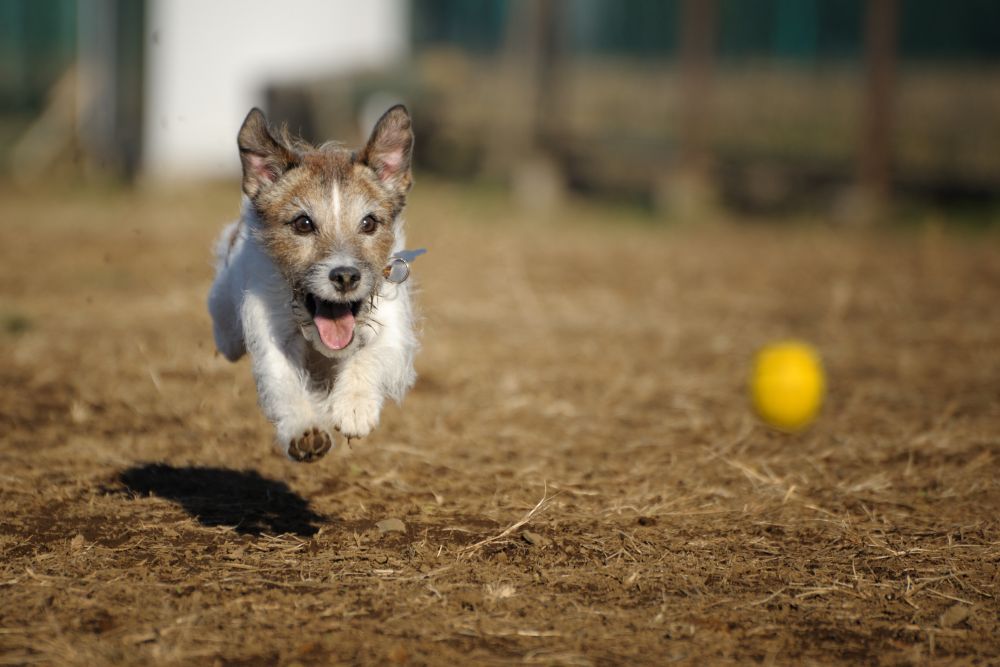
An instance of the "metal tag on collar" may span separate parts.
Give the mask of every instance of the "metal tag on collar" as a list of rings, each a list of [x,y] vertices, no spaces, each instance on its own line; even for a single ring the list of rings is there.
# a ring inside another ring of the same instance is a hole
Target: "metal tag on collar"
[[[396,253],[390,257],[390,261],[383,270],[383,275],[386,280],[393,283],[398,284],[405,282],[410,277],[410,271],[409,262],[428,251],[423,248],[412,250],[403,250]]]

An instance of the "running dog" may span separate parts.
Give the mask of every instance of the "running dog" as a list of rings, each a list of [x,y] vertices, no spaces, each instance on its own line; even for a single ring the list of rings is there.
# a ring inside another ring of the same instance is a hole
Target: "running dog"
[[[408,110],[399,104],[382,115],[363,150],[352,152],[334,141],[315,147],[284,132],[273,132],[260,109],[251,109],[238,134],[243,196],[240,219],[225,228],[215,246],[216,274],[208,299],[217,350],[231,362],[249,354],[261,409],[275,427],[278,449],[296,461],[314,461],[331,450],[334,430],[349,439],[365,437],[376,427],[386,396],[399,402],[415,380],[413,360],[417,346],[409,285],[388,280],[392,263],[405,246],[402,213],[412,183],[411,162],[413,135]]]

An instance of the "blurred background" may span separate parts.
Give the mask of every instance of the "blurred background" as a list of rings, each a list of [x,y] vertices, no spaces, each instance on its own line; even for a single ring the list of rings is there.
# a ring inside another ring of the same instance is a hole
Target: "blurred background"
[[[727,210],[745,215],[816,214],[851,223],[867,223],[916,208],[942,207],[991,221],[1000,193],[1000,3],[990,0],[606,0],[288,0],[279,7],[263,0],[0,0],[0,175],[22,188],[66,182],[129,184],[230,179],[238,173],[235,132],[253,104],[308,139],[360,141],[380,112],[396,101],[408,103],[416,121],[419,173],[496,184],[509,191],[518,205],[544,211],[572,194],[627,201],[662,216],[686,217]]]

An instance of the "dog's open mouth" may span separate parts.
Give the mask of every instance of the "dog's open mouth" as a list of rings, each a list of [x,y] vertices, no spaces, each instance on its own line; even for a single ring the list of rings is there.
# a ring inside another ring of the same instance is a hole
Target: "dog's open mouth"
[[[333,350],[341,350],[347,347],[353,340],[357,316],[363,304],[362,300],[350,302],[334,302],[324,300],[307,293],[305,300],[305,305],[324,345]]]

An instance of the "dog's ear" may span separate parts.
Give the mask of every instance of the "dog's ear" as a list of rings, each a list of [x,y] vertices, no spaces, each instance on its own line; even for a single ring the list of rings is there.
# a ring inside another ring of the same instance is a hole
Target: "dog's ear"
[[[297,157],[294,152],[279,141],[271,134],[265,117],[262,111],[255,107],[249,113],[243,123],[238,135],[238,144],[243,172],[242,189],[252,199],[264,189],[275,181],[286,171],[297,163]]]
[[[401,194],[406,193],[412,185],[411,168],[411,158],[414,139],[410,115],[405,106],[397,105],[388,110],[377,122],[367,144],[361,154],[360,161],[370,167],[384,183]]]

